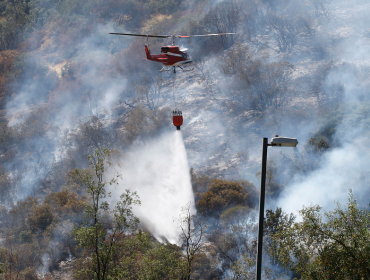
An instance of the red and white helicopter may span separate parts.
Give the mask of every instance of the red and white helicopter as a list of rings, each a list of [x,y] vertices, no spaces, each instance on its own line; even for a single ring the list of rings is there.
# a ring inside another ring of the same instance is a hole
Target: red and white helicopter
[[[190,58],[189,54],[187,49],[183,47],[180,48],[174,44],[175,38],[203,37],[204,36],[213,36],[232,35],[237,33],[219,33],[215,34],[195,35],[160,35],[140,34],[118,33],[110,33],[108,34],[119,35],[132,36],[147,37],[147,44],[145,44],[146,59],[152,61],[161,63],[164,65],[160,72],[166,71],[170,71],[173,66],[173,72],[176,73],[176,67],[178,67],[184,71],[190,71],[194,69],[190,67],[193,62]],[[154,54],[152,55],[148,47],[148,38],[172,38],[172,45],[169,45],[161,47],[161,54]],[[172,112],[173,123],[176,127],[178,131],[180,128],[183,123],[183,119],[182,112],[176,109],[176,110]],[[176,101],[175,106],[176,108]]]
[[[146,59],[152,61],[161,63],[164,65],[160,72],[166,71],[170,71],[172,66],[175,74],[176,72],[175,67],[178,67],[184,71],[190,71],[194,68],[189,68],[193,62],[190,58],[187,48],[177,46],[174,44],[175,38],[203,37],[204,36],[215,36],[232,35],[237,33],[218,33],[214,34],[194,35],[161,35],[139,34],[117,33],[108,33],[115,35],[136,36],[149,38],[172,38],[172,45],[169,45],[161,47],[161,54],[154,54],[152,55],[148,47],[148,43],[145,45]]]

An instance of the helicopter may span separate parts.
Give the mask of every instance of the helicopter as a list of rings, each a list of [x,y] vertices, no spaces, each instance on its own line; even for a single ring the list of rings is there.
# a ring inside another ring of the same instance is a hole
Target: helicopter
[[[134,36],[145,37],[147,38],[147,42],[145,46],[146,59],[149,60],[160,63],[164,65],[159,72],[170,71],[172,66],[175,74],[176,72],[176,67],[180,68],[183,71],[190,71],[194,68],[190,68],[193,63],[188,52],[188,48],[180,47],[175,45],[175,38],[203,37],[204,36],[219,36],[237,34],[235,33],[218,33],[214,34],[192,35],[160,35],[142,34],[120,33],[108,33],[114,35]],[[161,47],[161,54],[151,54],[148,45],[148,38],[172,38],[172,45],[169,45]]]
[[[218,33],[214,34],[192,35],[161,35],[143,34],[121,33],[108,33],[114,35],[134,36],[145,37],[147,38],[147,42],[145,46],[146,59],[163,64],[163,68],[159,72],[170,71],[173,66],[173,73],[176,74],[176,67],[180,68],[183,71],[190,71],[194,68],[190,68],[193,63],[188,52],[188,49],[181,47],[175,45],[175,38],[203,37],[204,36],[214,36],[231,35],[237,33]],[[151,54],[148,46],[148,42],[149,38],[172,38],[172,45],[168,45],[161,47],[161,54]],[[176,126],[177,130],[180,130],[181,125],[183,124],[183,120],[182,111],[175,109],[172,113],[172,117],[174,126]],[[172,79],[174,79],[173,84],[175,83],[175,74]],[[176,99],[175,102],[175,107],[177,107],[176,104]],[[174,92],[174,86],[173,89]]]

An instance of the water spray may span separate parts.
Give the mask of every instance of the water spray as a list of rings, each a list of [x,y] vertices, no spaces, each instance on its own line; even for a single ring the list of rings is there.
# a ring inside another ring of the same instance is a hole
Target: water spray
[[[147,141],[145,145],[138,145],[127,153],[125,157],[119,163],[121,167],[117,170],[122,176],[122,180],[117,189],[108,189],[112,194],[112,205],[115,204],[115,198],[118,198],[125,189],[136,191],[140,198],[141,202],[141,206],[134,207],[134,213],[139,218],[142,225],[159,241],[168,241],[172,243],[176,243],[181,232],[178,226],[174,221],[178,218],[184,206],[190,203],[192,214],[195,214],[195,209],[194,196],[192,188],[187,155],[181,131],[176,131],[167,132],[154,139]]]

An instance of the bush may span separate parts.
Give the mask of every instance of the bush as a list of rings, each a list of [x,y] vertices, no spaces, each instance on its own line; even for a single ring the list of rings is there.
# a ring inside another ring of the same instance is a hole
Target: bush
[[[211,180],[211,178],[205,175],[199,175],[194,172],[193,168],[192,167],[190,171],[191,177],[191,181],[193,190],[195,197],[195,202],[199,202],[197,201],[201,198],[199,197],[208,190]]]
[[[44,204],[49,206],[52,209],[54,217],[64,220],[70,220],[71,222],[80,221],[83,215],[84,205],[85,198],[80,196],[75,192],[67,190],[62,190],[62,191],[54,193],[49,194],[45,199]]]
[[[199,200],[196,205],[198,210],[202,215],[219,216],[221,212],[229,208],[237,205],[241,205],[246,206],[248,203],[248,193],[246,189],[242,186],[240,182],[229,181],[221,180],[217,180],[213,179],[210,184],[208,191],[201,195]]]
[[[54,217],[50,206],[46,204],[44,204],[35,208],[34,210],[27,221],[27,223],[32,230],[33,231],[41,230],[44,231],[53,221]]]

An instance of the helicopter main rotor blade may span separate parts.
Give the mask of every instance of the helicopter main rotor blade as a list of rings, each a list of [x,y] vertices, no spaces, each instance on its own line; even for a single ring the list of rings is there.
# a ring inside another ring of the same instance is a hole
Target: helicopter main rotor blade
[[[179,35],[176,37],[182,38],[197,37],[212,36],[220,36],[225,35],[238,34],[236,33],[218,33],[214,34],[210,34],[196,35]]]
[[[157,35],[141,34],[134,34],[118,33],[110,33],[108,34],[117,35],[121,35],[132,36],[147,37],[163,38],[168,38],[173,36],[165,35]]]

